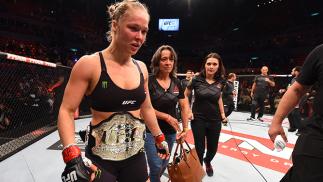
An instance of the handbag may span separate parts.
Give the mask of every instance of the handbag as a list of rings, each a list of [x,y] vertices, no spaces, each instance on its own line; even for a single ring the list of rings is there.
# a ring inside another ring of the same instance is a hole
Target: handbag
[[[191,148],[187,142],[187,141],[182,142],[178,141],[177,140],[177,145],[175,151],[172,162],[168,164],[167,169],[168,169],[169,179],[172,182],[201,182],[204,176],[205,176],[205,172],[200,162],[195,148]],[[185,143],[188,149],[183,148],[183,143]],[[178,152],[179,149],[179,154]]]

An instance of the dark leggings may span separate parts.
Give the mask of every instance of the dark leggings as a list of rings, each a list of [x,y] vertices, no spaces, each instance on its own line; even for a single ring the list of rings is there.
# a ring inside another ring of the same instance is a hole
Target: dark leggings
[[[194,138],[195,145],[198,156],[201,164],[203,164],[203,159],[205,148],[205,138],[207,142],[207,150],[205,158],[206,163],[207,162],[211,162],[215,155],[217,151],[219,138],[221,129],[221,122],[219,121],[208,121],[207,119],[199,118],[193,118],[195,119],[191,121],[191,126]]]
[[[131,181],[136,182],[146,182],[148,178],[147,165],[145,154],[145,152],[139,152],[139,153],[129,158],[122,161],[113,161],[103,160],[97,156],[86,154],[86,157],[90,159],[97,167],[101,169],[102,172],[100,178],[95,180],[95,182],[117,182],[115,181],[122,182],[127,182]]]

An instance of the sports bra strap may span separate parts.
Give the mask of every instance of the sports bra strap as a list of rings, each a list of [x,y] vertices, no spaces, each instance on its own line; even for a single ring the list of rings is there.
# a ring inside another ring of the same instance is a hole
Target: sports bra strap
[[[137,61],[133,59],[132,59],[134,63],[137,67],[141,75],[143,74],[139,65]]]
[[[102,52],[99,52],[100,60],[101,67],[101,71],[106,72],[106,67],[103,56]],[[134,63],[137,67],[141,75],[143,74],[139,65],[136,60],[132,59]]]
[[[106,72],[106,67],[102,53],[103,52],[99,52],[101,67],[101,72]]]

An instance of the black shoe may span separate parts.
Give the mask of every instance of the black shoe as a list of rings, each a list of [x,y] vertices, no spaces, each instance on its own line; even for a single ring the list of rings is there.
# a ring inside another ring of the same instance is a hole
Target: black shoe
[[[294,128],[290,128],[289,127],[288,132],[295,132],[297,130]]]
[[[255,121],[256,119],[252,117],[250,117],[246,119],[248,120],[246,121]]]
[[[206,168],[206,172],[209,177],[213,176],[214,173],[213,170],[212,166],[210,162],[206,162],[205,158],[203,161],[204,161]]]

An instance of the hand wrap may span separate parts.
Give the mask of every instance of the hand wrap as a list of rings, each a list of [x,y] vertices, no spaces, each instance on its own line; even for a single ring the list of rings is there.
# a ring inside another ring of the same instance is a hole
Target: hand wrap
[[[162,133],[156,136],[155,137],[155,142],[157,150],[158,153],[165,154],[169,154],[168,144],[165,140],[165,135]]]
[[[82,159],[81,155],[81,151],[80,148],[74,145],[71,145],[64,149],[62,153],[63,155],[64,162],[66,163],[66,166],[61,176],[62,181],[65,182],[76,182],[74,181],[81,182],[89,182],[91,178],[91,175],[94,171],[95,175],[95,178],[98,178],[102,172],[98,169],[94,170],[90,169],[94,167],[91,166],[94,166],[90,160],[86,158]]]

